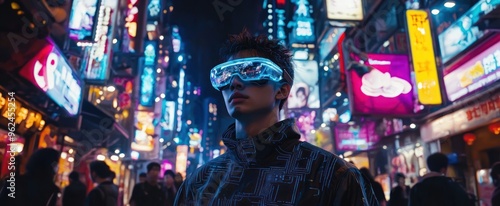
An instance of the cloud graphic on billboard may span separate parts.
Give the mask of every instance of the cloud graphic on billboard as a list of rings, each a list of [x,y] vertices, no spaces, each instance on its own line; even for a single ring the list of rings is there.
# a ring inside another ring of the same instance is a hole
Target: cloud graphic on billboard
[[[412,88],[411,84],[407,81],[403,79],[397,77],[393,77],[387,72],[383,73],[374,67],[370,72],[363,75],[362,79],[362,83],[361,90],[364,94],[368,96],[377,97],[382,96],[388,98],[393,98],[398,96],[402,94],[406,94],[410,92]]]

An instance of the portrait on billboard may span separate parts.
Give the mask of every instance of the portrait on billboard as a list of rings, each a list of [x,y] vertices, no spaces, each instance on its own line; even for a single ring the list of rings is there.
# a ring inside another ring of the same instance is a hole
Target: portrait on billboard
[[[74,0],[71,11],[71,15],[69,20],[70,38],[76,41],[91,38],[92,36],[94,21],[98,6],[98,0]]]
[[[456,22],[458,23],[451,26],[441,34],[439,36],[440,45],[443,61],[445,62],[455,56],[477,40],[482,34],[477,27],[473,26],[472,18],[468,16],[464,16]]]
[[[294,84],[292,87],[287,101],[288,103],[287,105],[289,109],[317,108],[319,108],[320,104],[319,93],[319,76],[318,65],[316,61],[294,61],[295,69],[294,80]]]
[[[481,18],[489,13],[494,9],[500,5],[500,0],[480,0],[473,6],[462,16],[455,22],[438,36],[442,59],[445,63],[470,46],[484,35],[484,32],[478,28],[477,24]]]

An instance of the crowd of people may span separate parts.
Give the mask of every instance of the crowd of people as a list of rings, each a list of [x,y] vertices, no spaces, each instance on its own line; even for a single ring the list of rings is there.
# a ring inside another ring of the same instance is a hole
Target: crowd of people
[[[96,206],[111,206],[124,205],[119,199],[119,187],[112,182],[117,176],[104,161],[93,161],[89,163],[90,172],[90,176],[95,185],[89,193],[85,181],[85,175],[73,170],[68,176],[69,184],[61,190],[54,182],[54,178],[58,169],[58,165],[60,154],[58,151],[50,148],[45,148],[38,150],[31,155],[25,167],[27,171],[23,174],[19,173],[19,169],[15,172],[20,176],[16,176],[15,187],[15,194],[9,188],[9,184],[3,184],[0,190],[0,205],[19,206]],[[135,186],[130,201],[130,205],[135,206],[169,206],[173,205],[176,195],[177,189],[182,183],[182,177],[179,173],[175,174],[172,170],[165,170],[162,182],[159,179],[160,164],[152,161],[147,167],[148,173],[139,175],[139,181]],[[6,178],[2,183],[8,183]]]
[[[370,183],[380,205],[389,206],[475,206],[477,201],[474,197],[467,193],[465,189],[451,178],[446,176],[448,165],[448,157],[442,153],[434,153],[427,158],[427,165],[430,172],[425,175],[411,188],[405,184],[405,175],[401,173],[395,173],[394,180],[396,186],[391,189],[389,200],[386,200],[381,184],[375,181],[368,168],[361,168],[360,171]],[[496,188],[491,199],[491,206],[500,206],[500,162],[492,166],[490,175]]]

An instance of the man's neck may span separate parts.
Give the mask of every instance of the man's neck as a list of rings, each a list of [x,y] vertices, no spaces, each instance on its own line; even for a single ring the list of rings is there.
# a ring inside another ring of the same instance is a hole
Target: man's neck
[[[279,113],[277,112],[272,112],[267,115],[261,118],[253,120],[245,121],[236,120],[235,122],[236,138],[239,139],[255,136],[262,132],[273,125],[279,121]]]
[[[97,178],[96,181],[96,183],[100,184],[104,182],[109,181],[107,178]]]

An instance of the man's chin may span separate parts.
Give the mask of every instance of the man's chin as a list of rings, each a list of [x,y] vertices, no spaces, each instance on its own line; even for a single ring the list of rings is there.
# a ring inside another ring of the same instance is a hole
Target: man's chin
[[[232,117],[236,119],[239,119],[240,117],[244,117],[248,115],[248,111],[246,111],[246,109],[239,107],[235,107],[229,112],[231,116]]]

